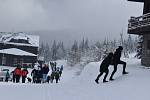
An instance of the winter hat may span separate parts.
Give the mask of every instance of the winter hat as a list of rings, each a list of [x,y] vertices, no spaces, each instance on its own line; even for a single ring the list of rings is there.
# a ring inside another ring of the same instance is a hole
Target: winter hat
[[[118,47],[119,50],[123,50],[123,47],[121,46]]]

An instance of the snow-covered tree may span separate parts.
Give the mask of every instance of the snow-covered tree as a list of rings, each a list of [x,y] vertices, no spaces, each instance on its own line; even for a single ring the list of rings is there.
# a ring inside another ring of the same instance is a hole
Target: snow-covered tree
[[[57,48],[56,41],[54,40],[51,50],[51,59],[53,60],[57,60]]]
[[[73,66],[79,62],[80,62],[80,53],[78,52],[79,50],[77,41],[74,41],[74,45],[73,43],[71,50],[68,52],[68,56],[67,61],[69,65]]]
[[[45,51],[44,55],[44,59],[46,62],[50,61],[51,56],[50,58],[51,55],[50,52],[50,48],[47,42],[45,48],[44,46]]]
[[[39,47],[38,56],[39,61],[40,60],[44,60],[45,48],[44,50],[45,47],[43,42],[42,42]]]
[[[87,51],[89,48],[89,40],[87,38],[84,45],[85,50]]]
[[[84,49],[85,45],[85,42],[84,37],[79,46],[79,48],[80,52],[84,53],[85,47]]]
[[[57,58],[60,59],[64,59],[66,55],[66,53],[63,42],[59,42],[57,46]]]

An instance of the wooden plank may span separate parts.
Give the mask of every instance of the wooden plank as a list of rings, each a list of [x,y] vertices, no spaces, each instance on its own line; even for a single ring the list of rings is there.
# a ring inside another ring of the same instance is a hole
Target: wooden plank
[[[149,34],[150,32],[150,25],[146,25],[148,26],[140,27],[139,27],[135,29],[131,29],[129,30],[128,28],[128,34],[138,34],[136,35],[145,34]]]

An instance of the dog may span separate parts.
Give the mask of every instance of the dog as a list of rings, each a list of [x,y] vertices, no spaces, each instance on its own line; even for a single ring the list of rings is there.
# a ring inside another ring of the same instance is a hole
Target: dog
[[[32,79],[29,77],[27,77],[28,83],[31,83]]]

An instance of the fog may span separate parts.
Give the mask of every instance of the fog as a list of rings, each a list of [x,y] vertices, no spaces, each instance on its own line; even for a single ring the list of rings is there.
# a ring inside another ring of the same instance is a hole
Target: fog
[[[120,37],[119,35],[121,32],[124,33],[124,36],[127,36],[127,29],[128,19],[132,16],[138,16],[142,15],[142,12],[143,4],[141,3],[128,2],[127,0],[0,0],[0,31],[10,32],[17,32],[19,31],[28,32],[36,34],[40,34],[42,41],[47,41],[51,40],[51,41],[55,39],[61,41],[65,41],[69,40],[70,41],[76,39],[82,39],[83,37],[88,38],[91,40],[101,40],[105,38],[112,39],[116,39]]]

